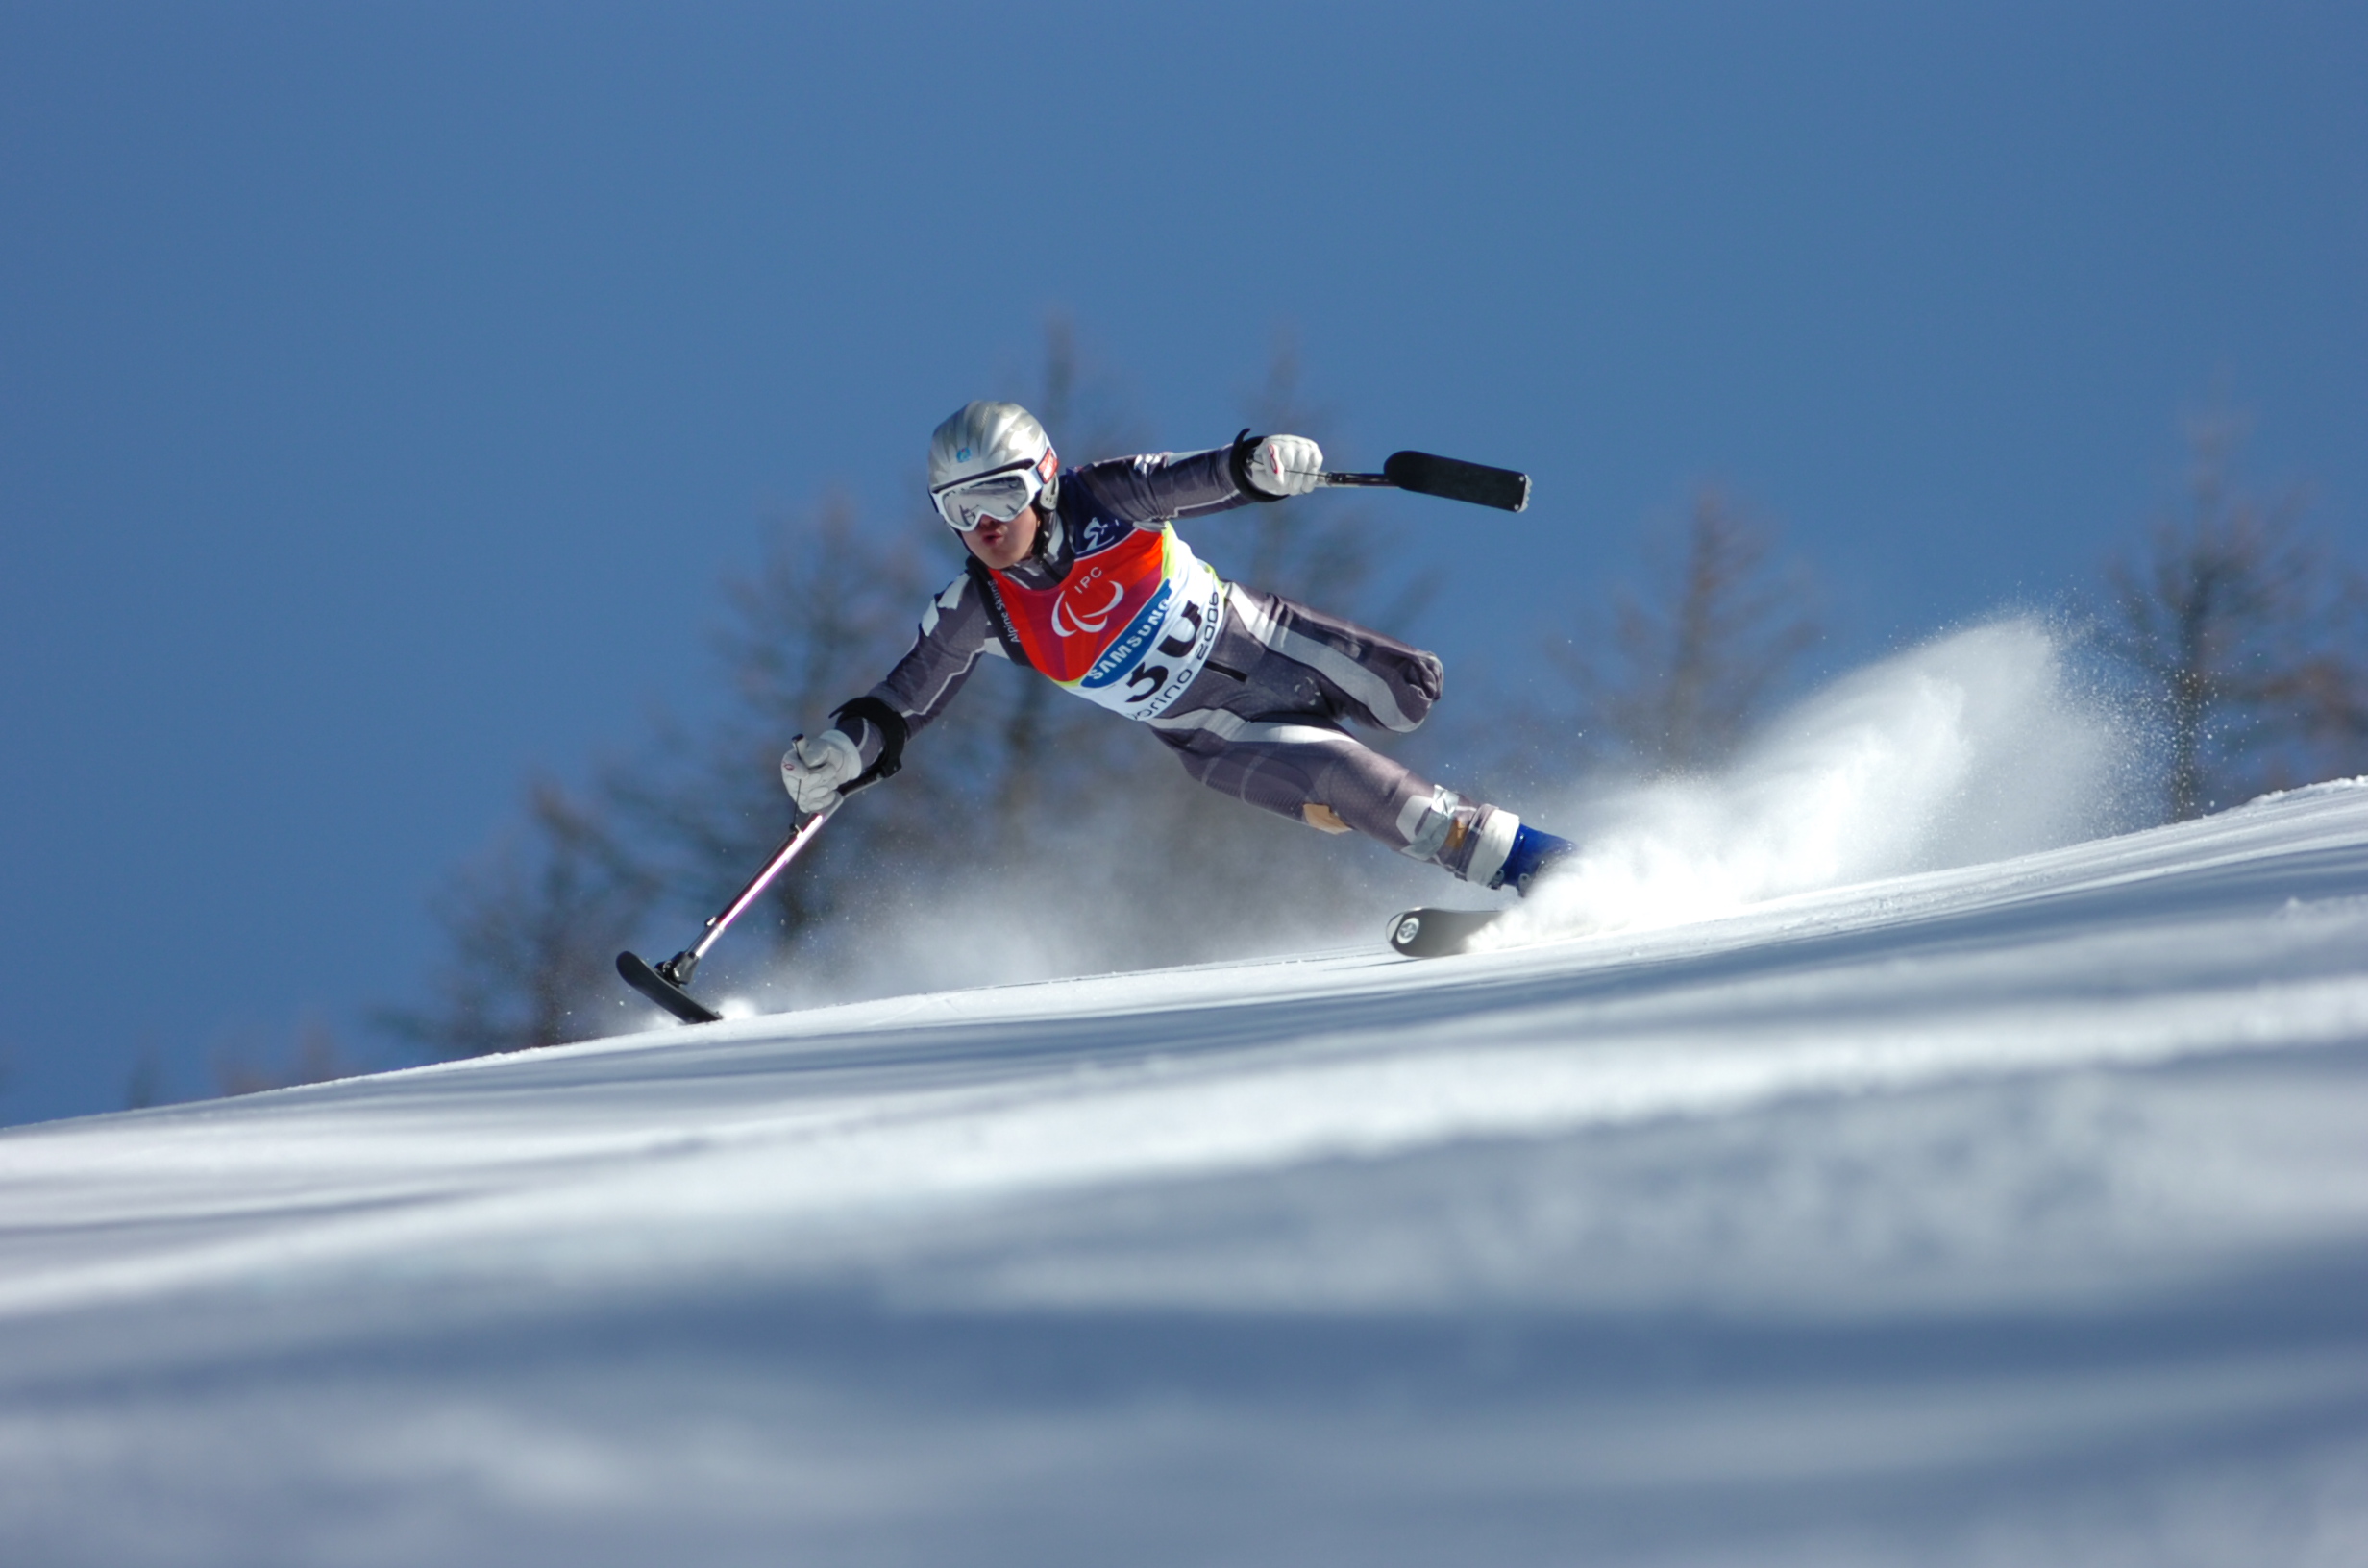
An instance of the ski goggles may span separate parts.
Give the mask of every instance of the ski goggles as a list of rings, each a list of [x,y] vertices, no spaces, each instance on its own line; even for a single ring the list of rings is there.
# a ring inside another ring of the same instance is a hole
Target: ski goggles
[[[1044,489],[1038,459],[1019,462],[931,490],[931,500],[945,522],[960,532],[969,533],[987,518],[1008,523],[1028,506]]]

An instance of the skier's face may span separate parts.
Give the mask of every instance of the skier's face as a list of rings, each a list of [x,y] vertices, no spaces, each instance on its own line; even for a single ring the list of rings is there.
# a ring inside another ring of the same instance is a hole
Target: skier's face
[[[960,535],[967,549],[984,564],[998,570],[1011,567],[1025,559],[1035,548],[1040,523],[1036,507],[1031,503],[1007,522],[991,518],[982,518],[973,529]]]

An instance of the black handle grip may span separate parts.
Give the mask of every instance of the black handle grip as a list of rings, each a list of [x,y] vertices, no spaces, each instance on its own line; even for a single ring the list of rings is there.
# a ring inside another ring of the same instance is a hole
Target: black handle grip
[[[1327,472],[1320,477],[1326,485],[1388,486],[1513,512],[1523,511],[1529,502],[1531,482],[1527,474],[1418,452],[1401,451],[1389,456],[1380,475]]]

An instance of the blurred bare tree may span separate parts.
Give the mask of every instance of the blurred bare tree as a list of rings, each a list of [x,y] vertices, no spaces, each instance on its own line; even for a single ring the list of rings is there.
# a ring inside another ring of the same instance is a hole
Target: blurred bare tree
[[[472,1056],[561,1042],[604,1033],[604,1019],[587,1012],[598,1000],[614,1010],[612,955],[654,899],[656,885],[650,872],[623,848],[595,806],[572,798],[555,784],[539,780],[529,787],[527,822],[485,856],[455,872],[432,907],[448,943],[447,958],[434,983],[434,1002],[426,1009],[382,1009],[379,1023],[437,1057]]]
[[[123,1108],[127,1110],[146,1109],[166,1102],[167,1090],[160,1055],[154,1041],[143,1041],[127,1074]]]
[[[248,1041],[223,1046],[214,1051],[213,1066],[216,1093],[228,1097],[334,1080],[355,1075],[363,1069],[350,1059],[328,1025],[315,1017],[299,1024],[292,1051],[284,1057]]]
[[[2194,423],[2189,432],[2192,460],[2185,515],[2158,518],[2138,544],[2115,555],[2105,570],[2110,600],[2102,644],[2139,676],[2165,730],[2164,800],[2170,821],[2184,821],[2262,792],[2368,768],[2368,593],[2359,575],[2338,559],[2324,536],[2303,527],[2306,498],[2297,489],[2265,500],[2234,489],[2231,474],[2243,421],[2222,413]]]
[[[1647,587],[1616,591],[1608,624],[1547,648],[1577,695],[1577,749],[1591,760],[1616,762],[1652,777],[1696,772],[1726,761],[1821,634],[1814,611],[1815,590],[1805,566],[1778,562],[1776,531],[1739,509],[1722,492],[1709,486],[1698,491],[1680,529],[1659,529],[1646,542]]]

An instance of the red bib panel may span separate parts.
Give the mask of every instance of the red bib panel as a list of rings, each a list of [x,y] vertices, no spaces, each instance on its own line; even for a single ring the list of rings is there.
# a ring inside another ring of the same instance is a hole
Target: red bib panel
[[[1064,686],[1079,681],[1156,594],[1165,581],[1164,534],[1137,529],[1117,545],[1074,564],[1066,581],[1051,589],[1031,589],[999,573],[995,574],[996,590],[1033,666]]]
[[[1050,589],[1030,588],[999,572],[991,574],[995,591],[1029,662],[1055,682],[1095,703],[1139,720],[1152,718],[1172,705],[1201,670],[1216,641],[1223,615],[1223,584],[1165,524],[1157,530],[1135,529],[1120,543],[1076,561],[1064,582]]]

